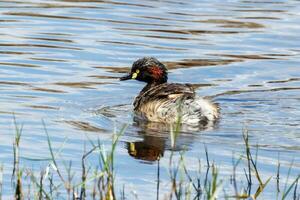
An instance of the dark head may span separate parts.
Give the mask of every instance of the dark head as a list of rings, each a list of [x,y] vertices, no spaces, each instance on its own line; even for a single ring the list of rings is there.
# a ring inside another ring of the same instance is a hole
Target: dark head
[[[130,74],[120,78],[121,81],[126,80],[133,79],[149,83],[163,83],[167,82],[167,68],[160,62],[155,58],[151,57],[146,57],[139,59],[133,63]]]

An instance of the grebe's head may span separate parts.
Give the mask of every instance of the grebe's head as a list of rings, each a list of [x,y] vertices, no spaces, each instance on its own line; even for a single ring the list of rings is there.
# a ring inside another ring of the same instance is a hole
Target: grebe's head
[[[167,82],[167,69],[163,63],[159,62],[156,58],[150,57],[146,57],[139,59],[133,63],[130,74],[120,78],[121,81],[126,80],[133,79],[149,83],[163,83]]]

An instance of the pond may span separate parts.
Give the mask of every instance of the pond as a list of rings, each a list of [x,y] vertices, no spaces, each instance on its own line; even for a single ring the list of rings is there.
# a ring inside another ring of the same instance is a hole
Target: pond
[[[14,117],[19,125],[23,124],[20,146],[21,164],[38,170],[47,166],[48,161],[34,161],[25,158],[44,158],[50,155],[43,120],[51,139],[53,149],[58,150],[63,145],[60,160],[72,161],[74,170],[79,178],[81,174],[81,158],[85,150],[91,147],[90,141],[100,140],[109,150],[113,131],[120,130],[124,123],[128,126],[117,145],[115,153],[116,186],[119,192],[124,185],[130,199],[155,199],[157,194],[157,158],[160,154],[160,182],[159,197],[164,200],[170,189],[169,158],[173,149],[168,127],[150,123],[138,123],[133,119],[132,104],[134,98],[143,87],[144,83],[133,81],[120,82],[119,78],[128,72],[133,62],[139,58],[146,56],[156,57],[169,68],[169,82],[188,83],[195,85],[197,94],[209,97],[221,107],[221,119],[214,127],[204,130],[182,130],[178,137],[175,152],[185,150],[185,161],[191,173],[197,171],[199,158],[205,165],[206,157],[205,147],[210,159],[217,167],[226,187],[231,188],[229,181],[232,168],[232,156],[238,158],[245,150],[243,132],[248,131],[250,144],[254,152],[258,150],[257,165],[264,181],[272,177],[261,199],[274,199],[278,163],[280,161],[281,185],[284,185],[291,163],[293,163],[288,182],[291,183],[300,173],[300,16],[300,2],[296,0],[246,0],[214,1],[146,0],[139,1],[103,0],[0,0],[0,138],[0,163],[3,163],[3,197],[9,197],[12,193],[10,176],[13,168],[13,142],[15,134]],[[239,177],[244,177],[244,169],[242,168],[237,171]]]

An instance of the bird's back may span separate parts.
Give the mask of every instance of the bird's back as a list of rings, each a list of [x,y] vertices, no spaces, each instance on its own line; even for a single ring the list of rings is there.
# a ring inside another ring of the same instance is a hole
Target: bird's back
[[[164,83],[148,88],[140,93],[136,98],[134,102],[134,109],[137,114],[142,117],[150,121],[169,123],[175,123],[179,121],[184,124],[199,125],[204,125],[217,119],[219,115],[218,108],[216,105],[205,99],[195,95],[194,90],[191,85],[187,84],[168,83]]]

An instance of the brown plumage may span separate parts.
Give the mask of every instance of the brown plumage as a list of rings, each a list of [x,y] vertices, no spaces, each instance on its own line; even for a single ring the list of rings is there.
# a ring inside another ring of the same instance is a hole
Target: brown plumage
[[[167,68],[155,58],[149,57],[145,57],[134,62],[130,74],[120,79],[121,80],[135,79],[137,80],[146,82],[147,84],[135,99],[133,104],[135,113],[142,118],[150,121],[170,123],[174,123],[180,120],[179,122],[193,125],[206,124],[213,122],[219,117],[219,110],[217,106],[209,101],[196,95],[194,90],[189,84],[167,83]]]

